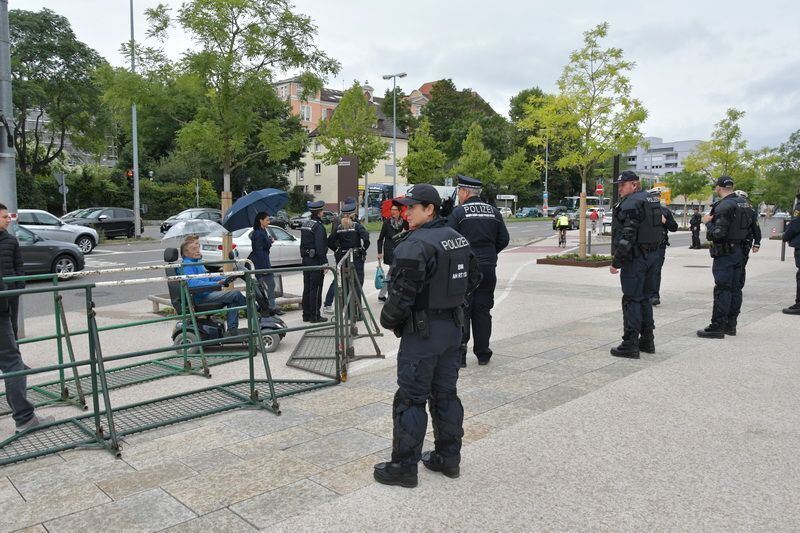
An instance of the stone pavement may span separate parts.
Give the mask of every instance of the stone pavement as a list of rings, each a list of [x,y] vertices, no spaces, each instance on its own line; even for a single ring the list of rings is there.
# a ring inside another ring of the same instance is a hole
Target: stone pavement
[[[451,480],[421,469],[419,487],[413,490],[378,485],[372,481],[372,464],[389,457],[391,442],[391,401],[395,388],[392,356],[398,341],[391,335],[380,340],[388,359],[358,362],[351,369],[350,380],[343,385],[283,400],[281,417],[259,411],[237,411],[127,437],[120,461],[101,451],[73,451],[0,468],[0,532],[30,527],[32,531],[250,531],[258,529],[301,530],[498,530],[796,530],[800,520],[800,409],[797,317],[779,314],[793,293],[793,264],[778,262],[779,244],[771,240],[751,259],[739,336],[719,341],[698,339],[693,332],[708,323],[712,282],[708,252],[674,248],[669,251],[656,321],[657,352],[638,361],[614,359],[607,350],[620,339],[619,281],[606,270],[535,265],[535,259],[553,251],[554,241],[548,240],[502,254],[495,308],[494,356],[489,366],[478,367],[473,358],[458,382],[466,417],[461,479]],[[114,392],[115,404],[207,385],[201,378],[178,377]],[[271,360],[275,377],[297,376],[281,365],[296,338],[289,338]],[[245,366],[235,363],[215,368],[213,381],[241,378]],[[51,408],[48,412],[76,414],[67,408]],[[2,420],[0,435],[11,430],[7,420]]]

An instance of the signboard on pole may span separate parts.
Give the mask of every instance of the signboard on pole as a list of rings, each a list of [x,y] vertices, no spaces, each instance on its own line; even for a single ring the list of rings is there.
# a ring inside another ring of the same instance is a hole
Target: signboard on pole
[[[604,192],[604,188],[602,184],[600,183],[599,182],[596,186],[596,188],[595,192],[597,196],[602,196]]]

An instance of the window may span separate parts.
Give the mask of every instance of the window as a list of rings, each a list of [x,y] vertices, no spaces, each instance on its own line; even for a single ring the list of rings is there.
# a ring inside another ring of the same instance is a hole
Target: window
[[[677,160],[678,158],[678,154],[676,153],[669,153],[665,155],[666,160]]]
[[[16,237],[20,242],[29,243],[35,243],[35,238],[34,233],[15,224],[12,227]]]
[[[325,110],[325,117],[326,119],[330,119],[332,117],[334,110],[329,108]]]
[[[38,220],[35,218],[33,213],[18,213],[17,220],[19,224],[36,225],[38,224]]]
[[[315,143],[314,147],[314,151],[315,153],[319,153],[321,150],[321,146],[319,143]]]
[[[393,153],[393,146],[391,143],[387,143],[387,148],[386,153],[390,155]]]
[[[269,227],[269,232],[272,234],[273,238],[279,241],[294,241],[295,237],[290,234],[282,229],[275,227]]]
[[[44,225],[55,226],[60,226],[60,220],[56,217],[49,213],[39,212],[35,214],[35,215],[39,223]]]
[[[385,175],[388,176],[393,176],[394,174],[394,165],[390,164],[385,164]]]
[[[665,168],[677,168],[677,164],[678,165],[675,161],[675,163],[665,163]]]
[[[307,105],[301,105],[300,114],[301,120],[310,122],[312,120],[312,116],[311,107]]]
[[[321,163],[315,163],[314,165],[314,169],[315,175],[321,175]]]
[[[278,88],[279,97],[283,98],[287,98],[289,94],[289,90],[288,85],[283,85]]]
[[[322,190],[322,185],[318,184],[315,184],[314,187],[314,192],[317,193],[321,192]]]
[[[628,158],[628,162],[631,163],[632,163],[636,162],[637,158],[636,156],[629,156]]]

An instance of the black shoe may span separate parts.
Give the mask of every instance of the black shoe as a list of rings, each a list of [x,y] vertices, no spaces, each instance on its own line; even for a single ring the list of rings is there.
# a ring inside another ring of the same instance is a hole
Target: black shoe
[[[328,319],[324,317],[318,316],[319,317],[315,317],[307,321],[308,322],[313,323],[317,323],[328,322]]]
[[[794,315],[800,315],[800,304],[796,304],[784,309],[781,311],[785,314]]]
[[[285,313],[286,312],[279,308],[274,308],[276,309],[271,310],[271,315],[276,316],[281,316],[285,314]]]
[[[725,335],[734,336],[736,336],[737,332],[736,325],[727,325],[724,331]]]
[[[702,338],[721,339],[725,338],[725,332],[724,330],[712,325],[711,325],[701,330],[697,330],[697,336]]]
[[[447,465],[447,460],[435,451],[427,451],[422,454],[422,464],[428,469],[432,471],[441,473],[447,477],[454,479],[460,477],[460,469],[459,465]]]
[[[651,299],[651,302],[653,306],[657,306],[660,305],[660,298],[656,297]]]
[[[462,359],[459,366],[461,367],[459,368],[467,368],[467,363],[465,358],[462,358]]]
[[[484,366],[488,365],[490,360],[488,359],[484,360],[479,360],[478,362],[479,366]]]
[[[653,354],[656,352],[654,340],[654,336],[642,336],[639,340],[639,348],[640,352],[644,352],[646,353]]]
[[[247,334],[247,330],[241,330],[237,328],[233,329],[229,329],[224,332],[223,337],[233,337],[235,336]]]
[[[619,357],[636,359],[640,358],[640,352],[639,347],[632,344],[627,344],[624,342],[617,347],[609,349],[612,356]]]
[[[379,301],[384,302],[387,300],[387,297],[384,296],[384,297],[379,296],[378,299]]]
[[[381,484],[390,485],[395,485],[407,488],[413,488],[417,486],[418,482],[417,469],[416,465],[404,465],[399,463],[386,462],[375,464],[373,475],[375,480]]]

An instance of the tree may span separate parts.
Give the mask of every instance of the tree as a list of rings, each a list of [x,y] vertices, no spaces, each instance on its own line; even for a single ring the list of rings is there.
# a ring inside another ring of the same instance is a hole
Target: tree
[[[726,117],[716,124],[710,140],[699,143],[694,153],[690,154],[684,162],[684,168],[689,172],[699,172],[710,178],[717,178],[724,175],[733,178],[735,183],[745,168],[744,160],[747,156],[747,141],[743,139],[739,121],[746,113],[731,107],[726,112]]]
[[[683,196],[684,200],[683,217],[682,226],[686,227],[687,207],[689,200],[698,200],[707,197],[709,188],[709,180],[705,175],[698,173],[692,173],[685,170],[666,177],[665,181],[669,187],[673,198],[679,196]]]
[[[419,183],[438,184],[443,182],[444,172],[444,166],[446,162],[446,155],[439,149],[437,141],[433,138],[430,132],[430,122],[424,118],[409,138],[409,151],[407,157],[401,160],[399,164],[402,172],[407,178],[410,183]]]
[[[603,23],[584,33],[584,46],[573,52],[558,81],[559,94],[538,108],[531,107],[527,118],[540,127],[531,142],[540,145],[556,137],[565,149],[556,162],[560,168],[574,167],[581,177],[580,227],[586,228],[586,187],[596,165],[620,153],[625,153],[637,146],[642,138],[640,128],[648,114],[640,101],[631,96],[632,90],[628,74],[635,64],[624,59],[620,48],[602,48],[600,41],[607,36],[609,24]],[[580,231],[579,252],[581,259],[586,257],[586,232]]]
[[[453,170],[454,173],[460,174],[479,179],[487,186],[495,181],[497,171],[492,160],[492,154],[485,147],[482,141],[483,133],[483,129],[476,121],[470,127],[465,140],[462,145],[461,155],[456,166]]]
[[[48,9],[38,12],[11,10],[9,16],[13,96],[14,132],[18,166],[21,173],[34,175],[47,173],[51,164],[61,158],[69,142],[77,148],[99,156],[105,146],[106,123],[100,99],[101,91],[94,77],[97,68],[106,63],[99,54],[77,39],[68,20]]]
[[[396,125],[399,132],[409,133],[415,127],[417,122],[416,117],[412,114],[410,102],[407,98],[407,96],[400,87],[396,87]],[[393,110],[394,103],[393,90],[387,89],[383,100],[381,104],[381,110],[387,121],[392,121],[394,109]]]
[[[800,193],[800,129],[791,134],[788,140],[782,144],[776,151],[777,159],[774,165],[767,172],[764,182],[762,199],[767,203],[776,205],[789,210],[794,204],[796,195]]]
[[[352,155],[358,157],[359,173],[365,175],[373,171],[379,161],[385,157],[387,145],[376,133],[376,109],[364,96],[364,92],[358,82],[354,82],[351,88],[345,91],[333,115],[320,124],[318,141],[327,149],[320,158],[326,164],[335,166],[342,157]]]
[[[539,181],[539,173],[527,159],[524,148],[519,148],[503,161],[502,168],[498,175],[497,182],[500,187],[504,186],[513,194],[517,194],[521,202],[532,199],[533,195],[533,184]]]

